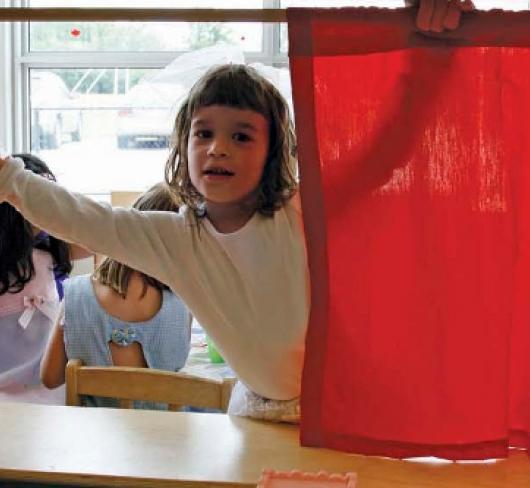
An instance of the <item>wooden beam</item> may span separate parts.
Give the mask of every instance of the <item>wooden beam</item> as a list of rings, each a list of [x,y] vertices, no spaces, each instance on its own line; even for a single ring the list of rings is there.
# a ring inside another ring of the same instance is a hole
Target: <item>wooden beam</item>
[[[0,22],[35,21],[47,22],[54,21],[100,21],[165,22],[268,22],[273,23],[286,22],[286,9],[174,9],[120,8],[0,8]]]

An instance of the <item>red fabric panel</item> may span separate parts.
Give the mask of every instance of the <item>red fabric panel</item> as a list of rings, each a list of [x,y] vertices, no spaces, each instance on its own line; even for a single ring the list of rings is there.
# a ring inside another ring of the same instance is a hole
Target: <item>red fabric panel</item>
[[[463,27],[444,40],[415,33],[411,11],[371,9],[288,9],[291,72],[299,147],[302,196],[312,282],[312,305],[302,392],[302,443],[360,453],[402,457],[432,455],[454,459],[481,459],[506,456],[508,446],[530,447],[530,86],[530,13],[475,13],[465,18]]]

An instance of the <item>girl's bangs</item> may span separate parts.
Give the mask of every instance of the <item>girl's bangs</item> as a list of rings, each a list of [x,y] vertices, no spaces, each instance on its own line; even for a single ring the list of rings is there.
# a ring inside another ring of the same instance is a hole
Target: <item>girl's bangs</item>
[[[219,77],[213,79],[197,93],[192,98],[190,105],[192,112],[201,107],[216,105],[223,105],[243,109],[247,109],[255,111],[269,118],[270,111],[265,95],[253,84],[245,83],[241,80],[233,77]]]

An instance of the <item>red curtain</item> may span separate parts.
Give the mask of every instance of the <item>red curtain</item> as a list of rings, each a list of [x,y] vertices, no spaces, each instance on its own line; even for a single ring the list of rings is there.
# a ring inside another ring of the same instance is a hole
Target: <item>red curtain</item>
[[[312,308],[307,343],[302,400],[302,443],[359,453],[402,457],[432,455],[453,459],[481,459],[506,456],[509,447],[530,448],[530,13],[476,12],[465,16],[462,28],[446,36],[430,37],[415,32],[412,11],[367,9],[292,9],[288,11],[291,72],[299,147],[302,198],[312,283]]]

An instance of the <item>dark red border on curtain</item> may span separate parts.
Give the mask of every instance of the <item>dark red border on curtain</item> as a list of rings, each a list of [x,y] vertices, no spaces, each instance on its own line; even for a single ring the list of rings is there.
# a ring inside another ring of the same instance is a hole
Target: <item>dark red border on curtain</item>
[[[289,25],[289,44],[295,37],[304,47],[305,55],[296,59],[296,66],[293,70],[293,59],[291,56],[291,81],[293,88],[293,102],[296,107],[296,129],[299,140],[303,140],[304,144],[298,146],[298,160],[307,162],[303,169],[300,164],[300,172],[304,182],[300,190],[304,215],[310,215],[311,219],[304,218],[309,265],[311,272],[311,299],[310,324],[321,324],[308,327],[307,344],[319,344],[319,348],[313,348],[314,355],[311,362],[304,362],[303,384],[304,401],[312,407],[304,409],[304,423],[311,426],[318,425],[321,415],[320,390],[311,386],[324,382],[323,368],[311,368],[311,372],[306,371],[310,364],[324,364],[328,329],[323,325],[328,323],[328,271],[326,233],[324,229],[326,224],[320,167],[318,160],[319,151],[315,123],[313,80],[312,37],[309,24],[305,22],[297,22]],[[319,429],[302,428],[302,444],[315,446],[322,445],[323,439]],[[308,381],[309,376],[312,380]]]
[[[430,33],[426,34],[418,32],[414,24],[414,17],[410,9],[383,9],[371,8],[287,8],[287,15],[289,26],[289,58],[304,56],[330,56],[362,54],[391,51],[420,47],[428,47],[439,48],[441,40],[444,46],[461,47],[471,46],[476,47],[528,47],[530,35],[528,24],[530,20],[530,12],[517,12],[493,10],[489,11],[474,11],[466,14],[461,26],[456,31],[449,31],[442,34]],[[324,31],[326,23],[335,24],[345,24],[345,29],[341,30],[339,44],[335,35],[326,36]],[[321,34],[315,38],[313,26],[318,26]],[[355,28],[350,29],[347,24],[355,23]]]
[[[408,9],[385,10],[372,8],[312,9],[295,9],[288,9],[289,35],[289,53],[298,140],[302,201],[310,270],[312,303],[309,328],[307,338],[302,390],[302,418],[301,439],[302,445],[328,447],[356,453],[380,455],[400,458],[431,455],[452,459],[480,459],[506,457],[509,446],[529,448],[529,435],[524,428],[509,427],[509,438],[479,439],[475,442],[417,443],[404,439],[367,438],[361,435],[342,434],[328,430],[323,421],[327,414],[323,399],[323,390],[328,372],[327,365],[330,301],[326,208],[326,203],[315,108],[314,64],[316,59],[326,57],[362,55],[420,48],[441,49],[441,66],[432,68],[439,71],[439,83],[443,86],[444,76],[451,64],[451,54],[445,51],[447,47],[530,47],[530,12],[474,12],[467,15],[460,30],[440,36],[420,34],[415,30],[412,12]],[[396,167],[381,168],[379,176],[352,170],[348,175],[351,184],[347,190],[355,195],[364,189],[377,186],[377,178],[386,175]],[[428,112],[424,111],[425,100],[416,100],[403,93],[396,101],[404,110],[403,120],[428,118]],[[374,165],[386,160],[387,149],[379,146],[364,155]],[[530,171],[523,169],[511,173],[511,179],[530,177]],[[530,203],[530,199],[514,192],[515,204]],[[389,139],[400,136],[390,125],[380,129],[390,131]],[[410,148],[402,147],[402,158]],[[327,26],[332,26],[327,36]],[[512,368],[521,366],[517,362]],[[342,101],[337,97],[336,104]]]

